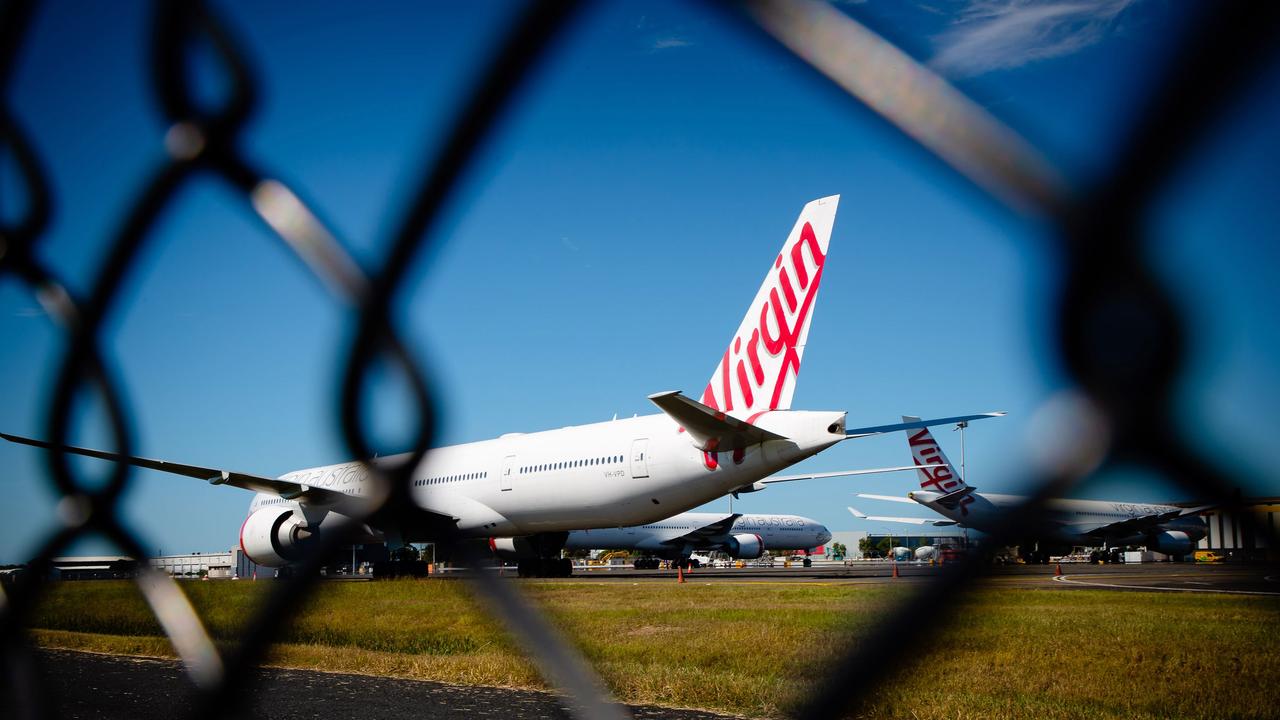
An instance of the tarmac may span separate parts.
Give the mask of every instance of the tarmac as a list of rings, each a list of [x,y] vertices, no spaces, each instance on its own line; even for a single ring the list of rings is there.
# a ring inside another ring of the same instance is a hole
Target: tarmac
[[[1138,564],[1100,564],[1076,563],[992,566],[984,569],[986,576],[982,581],[1001,587],[1066,591],[1084,589],[1128,591],[1210,592],[1280,596],[1280,565],[1222,563],[1211,564],[1154,562]],[[786,567],[704,568],[684,572],[685,583],[730,583],[917,584],[948,571],[949,567],[912,562],[897,562],[898,577],[894,577],[894,564],[886,561],[854,561],[848,565],[840,563],[818,563],[808,569],[798,566]],[[629,567],[608,568],[576,569],[573,577],[565,579],[537,579],[541,583],[632,582],[636,583],[679,582],[675,570],[635,570]],[[514,577],[514,569],[504,573]]]
[[[248,703],[237,709],[239,716],[294,720],[364,717],[392,720],[428,717],[449,720],[489,717],[517,720],[572,717],[554,693],[303,670],[265,668],[258,671],[255,686],[238,689],[231,700]],[[45,705],[36,716],[70,718],[118,718],[134,720],[167,720],[191,716],[200,699],[177,661],[59,650],[39,650],[37,655]],[[735,717],[702,711],[649,706],[624,706],[627,713],[636,718],[673,718],[677,720],[718,720]],[[0,699],[0,717],[19,717],[10,704],[14,698]]]

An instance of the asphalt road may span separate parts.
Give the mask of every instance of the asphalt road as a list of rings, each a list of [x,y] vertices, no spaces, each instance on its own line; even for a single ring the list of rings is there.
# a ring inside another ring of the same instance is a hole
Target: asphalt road
[[[382,720],[433,718],[449,720],[486,717],[522,720],[570,717],[553,694],[543,692],[454,685],[431,682],[303,670],[261,669],[257,687],[244,689],[238,696],[252,702],[243,708],[243,716],[291,720],[367,717]],[[177,661],[115,656],[71,651],[40,650],[37,655],[46,701],[54,717],[80,719],[168,720],[190,716],[197,698]],[[626,707],[635,718],[675,718],[679,720],[709,720],[733,717],[700,711],[641,706]],[[12,706],[13,698],[6,688],[7,699],[0,699],[0,717],[18,717]]]

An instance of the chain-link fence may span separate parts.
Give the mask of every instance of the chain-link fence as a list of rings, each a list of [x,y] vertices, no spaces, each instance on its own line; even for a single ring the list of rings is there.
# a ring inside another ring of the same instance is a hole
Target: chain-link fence
[[[1145,258],[1147,210],[1160,186],[1267,64],[1280,36],[1280,4],[1259,2],[1210,2],[1189,9],[1198,14],[1100,182],[1073,192],[1038,152],[957,90],[873,32],[856,7],[839,12],[822,3],[762,1],[713,5],[718,19],[755,27],[829,79],[854,102],[868,107],[1005,208],[1038,217],[1055,228],[1063,278],[1057,300],[1057,349],[1076,389],[1060,413],[1077,432],[1063,434],[1038,466],[1037,491],[986,541],[996,546],[1029,530],[1043,501],[1118,463],[1150,469],[1204,501],[1232,507],[1237,478],[1201,455],[1175,425],[1174,389],[1183,375],[1188,346],[1185,320]],[[411,387],[417,422],[411,453],[368,466],[376,489],[366,523],[412,521],[411,474],[431,445],[434,425],[432,401],[419,363],[401,339],[389,308],[407,269],[426,249],[462,175],[523,82],[581,8],[576,2],[531,2],[512,14],[509,28],[455,112],[437,152],[420,166],[384,257],[371,271],[360,268],[337,233],[239,143],[245,120],[258,101],[254,70],[215,9],[196,2],[156,2],[150,38],[151,84],[167,119],[166,158],[136,190],[123,223],[112,232],[109,251],[84,296],[74,296],[40,259],[39,242],[50,222],[52,202],[42,163],[7,92],[33,11],[32,2],[8,2],[0,17],[0,143],[13,157],[26,202],[0,229],[0,272],[22,280],[64,331],[66,344],[49,407],[46,437],[54,446],[67,444],[75,402],[95,395],[106,409],[115,453],[130,454],[133,440],[128,398],[122,397],[103,338],[103,320],[121,297],[124,278],[156,231],[157,218],[183,186],[212,179],[228,185],[358,318],[338,396],[338,418],[352,457],[375,456],[359,410],[375,364],[396,367]],[[5,587],[0,595],[0,647],[4,654],[4,687],[22,713],[36,718],[52,712],[33,682],[37,666],[27,629],[53,558],[80,537],[99,533],[133,557],[147,557],[117,504],[132,475],[129,466],[117,463],[106,483],[89,484],[56,446],[48,456],[48,480],[59,491],[59,530],[42,542],[24,582]],[[294,612],[319,577],[318,568],[351,536],[323,532],[293,577],[276,585],[235,646],[219,651],[174,582],[162,572],[143,570],[137,583],[206,701],[193,704],[201,716],[235,713],[248,695],[243,689],[282,625],[276,619]],[[826,717],[849,711],[868,699],[889,668],[920,654],[927,615],[939,621],[937,596],[963,593],[985,570],[973,559],[949,565],[847,652],[795,713],[801,717]],[[622,716],[586,663],[509,582],[474,572],[473,585],[519,639],[574,713],[590,717]],[[230,80],[230,92],[214,107],[196,101],[184,61],[199,42],[211,47]],[[1270,527],[1256,529],[1275,548]]]

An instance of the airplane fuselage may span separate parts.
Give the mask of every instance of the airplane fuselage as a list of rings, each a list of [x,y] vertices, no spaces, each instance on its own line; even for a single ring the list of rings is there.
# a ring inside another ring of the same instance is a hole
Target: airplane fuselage
[[[455,519],[454,537],[490,537],[642,525],[670,517],[766,477],[845,439],[843,412],[773,411],[756,416],[754,425],[786,437],[749,446],[738,452],[703,453],[668,415],[658,414],[526,434],[512,433],[490,440],[432,449],[413,474],[411,496],[419,508]],[[360,463],[348,463],[290,472],[280,479],[308,486],[334,490],[355,498],[370,494],[368,473]],[[250,502],[250,513],[282,502],[276,495],[260,493]],[[326,509],[341,512],[339,506],[290,505],[318,521]],[[403,533],[405,541],[416,541],[411,532]]]
[[[1110,545],[1142,544],[1149,536],[1149,532],[1126,532],[1100,535],[1087,532],[1092,528],[1154,515],[1180,513],[1182,508],[1168,505],[1097,500],[1051,499],[1043,507],[1044,539],[1087,545],[1103,539]],[[1010,511],[1028,500],[1027,496],[973,492],[950,508],[935,501],[941,496],[931,491],[915,491],[908,494],[912,499],[960,525],[981,531],[994,529],[1007,519]],[[1207,533],[1204,518],[1194,515],[1182,515],[1160,523],[1159,530],[1185,532],[1192,541],[1197,541]]]

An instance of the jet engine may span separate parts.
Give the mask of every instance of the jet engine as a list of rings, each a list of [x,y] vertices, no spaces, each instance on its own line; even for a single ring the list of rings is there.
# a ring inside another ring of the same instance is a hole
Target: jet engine
[[[939,555],[938,548],[930,545],[916,547],[914,554],[915,560],[925,562],[937,559]]]
[[[725,544],[725,552],[735,559],[756,559],[762,556],[764,551],[764,545],[760,536],[755,534],[738,534],[729,538]]]
[[[281,567],[301,558],[301,548],[311,533],[303,524],[303,519],[288,508],[261,508],[248,516],[240,531],[240,545],[246,556],[255,563],[270,567]]]
[[[525,537],[495,537],[489,539],[489,545],[494,554],[505,560],[519,560],[537,557],[536,551]]]
[[[1148,549],[1174,556],[1185,556],[1193,551],[1195,543],[1187,533],[1182,531],[1163,531],[1151,535],[1146,543]]]

